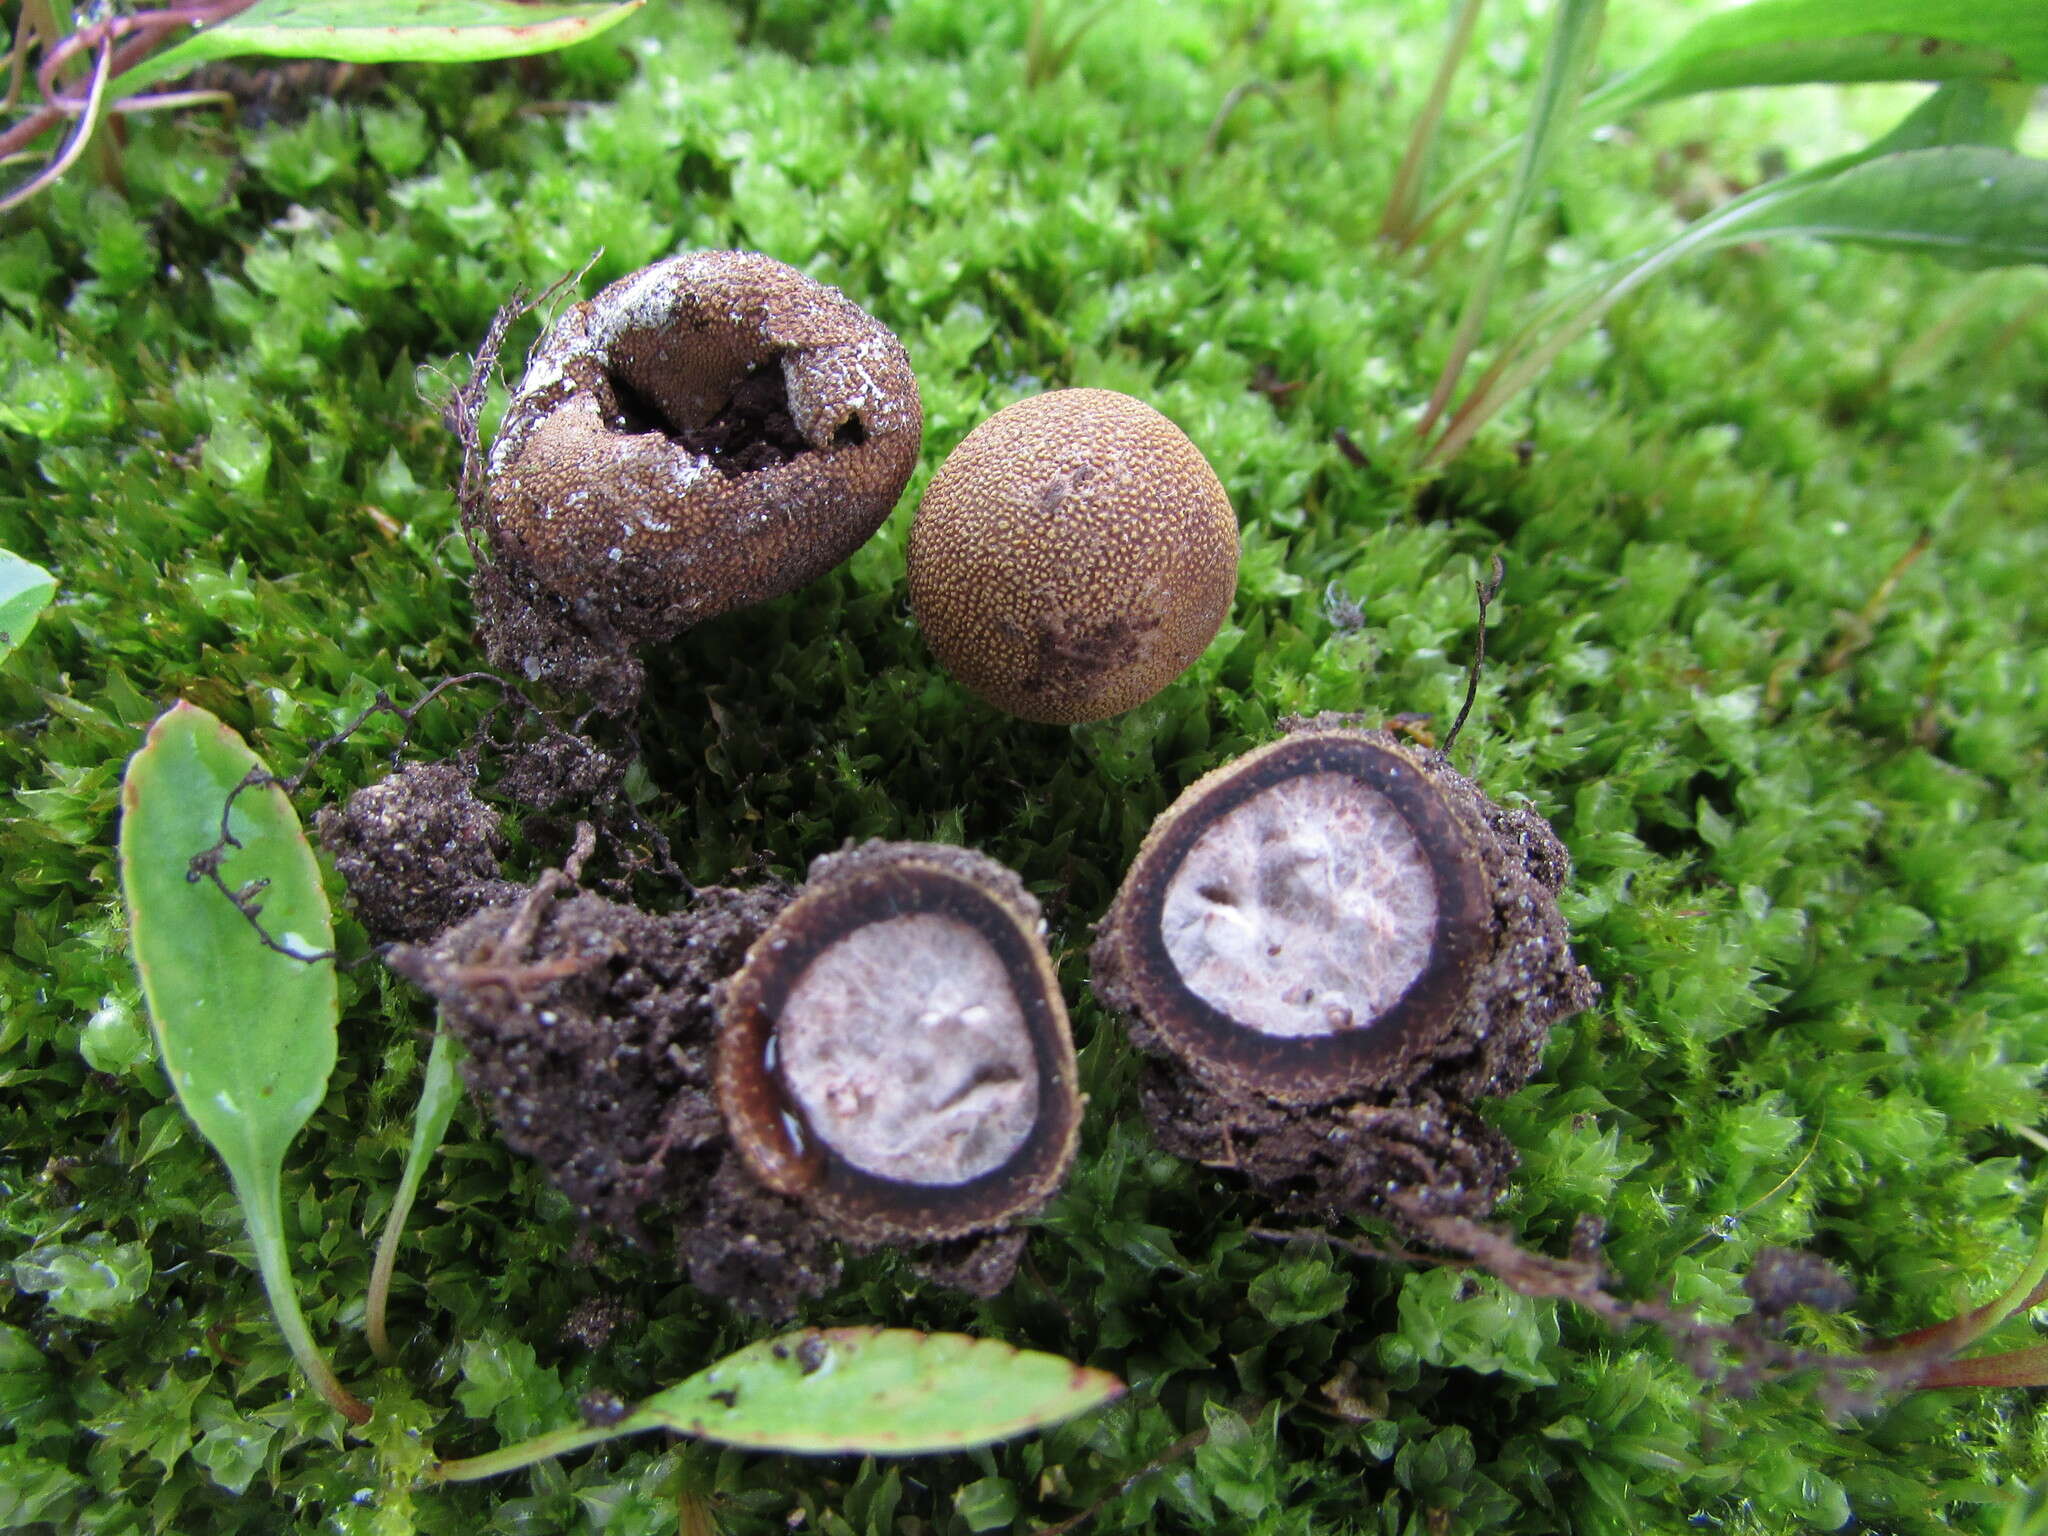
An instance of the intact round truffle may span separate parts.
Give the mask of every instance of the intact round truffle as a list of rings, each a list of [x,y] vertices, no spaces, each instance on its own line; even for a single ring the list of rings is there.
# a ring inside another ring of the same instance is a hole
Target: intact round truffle
[[[942,464],[924,493],[909,539],[908,569],[912,609],[934,653],[950,673],[1000,709],[1045,724],[1105,719],[1149,699],[1182,673],[1213,639],[1228,613],[1235,589],[1240,537],[1227,494],[1200,452],[1170,420],[1137,399],[1104,389],[1071,389],[1020,400],[977,426]]]
[[[934,1241],[997,1229],[1040,1206],[1061,1183],[1074,1152],[1080,1101],[1066,1013],[1042,938],[1038,905],[1012,873],[978,854],[938,845],[875,843],[818,861],[803,892],[750,949],[743,968],[721,988],[718,1092],[735,1143],[754,1175],[771,1190],[799,1198],[835,1233],[857,1242]]]
[[[1339,1207],[1374,1203],[1393,1191],[1411,1208],[1483,1214],[1513,1168],[1513,1150],[1468,1107],[1474,1098],[1510,1092],[1533,1075],[1549,1025],[1586,1007],[1598,990],[1573,957],[1555,896],[1570,873],[1567,855],[1540,816],[1497,806],[1443,757],[1325,717],[1196,781],[1152,827],[1099,930],[1092,956],[1095,990],[1127,1018],[1134,1042],[1157,1059],[1142,1096],[1161,1142],[1185,1155],[1237,1167],[1286,1200]]]
[[[566,310],[533,353],[491,451],[484,517],[496,553],[547,592],[631,642],[668,637],[706,619],[787,593],[830,570],[866,541],[891,511],[916,463],[922,439],[922,411],[906,352],[890,331],[839,292],[764,254],[711,250],[659,261]]]

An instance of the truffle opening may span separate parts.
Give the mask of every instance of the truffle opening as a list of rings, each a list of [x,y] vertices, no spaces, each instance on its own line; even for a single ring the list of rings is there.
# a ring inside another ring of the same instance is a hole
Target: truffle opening
[[[1263,789],[1217,819],[1197,837],[1166,886],[1161,929],[1167,954],[1188,990],[1244,1028],[1291,1039],[1367,1027],[1390,1008],[1429,966],[1439,910],[1435,877],[1415,833],[1389,797],[1345,773],[1327,771],[1298,775]]]
[[[939,913],[920,913],[867,924],[833,943],[804,970],[783,1006],[776,1039],[784,1085],[816,1136],[850,1164],[878,1177],[924,1185],[958,1185],[1001,1166],[1027,1138],[1037,1114],[1039,1088],[1033,1043],[1003,959],[971,925]]]
[[[605,375],[613,406],[604,413],[608,429],[630,435],[657,433],[684,450],[701,457],[722,474],[733,477],[784,464],[813,448],[797,429],[790,407],[781,353],[747,368],[722,404],[705,419],[691,420],[684,412],[667,409],[661,396],[637,382],[626,370],[615,370]]]

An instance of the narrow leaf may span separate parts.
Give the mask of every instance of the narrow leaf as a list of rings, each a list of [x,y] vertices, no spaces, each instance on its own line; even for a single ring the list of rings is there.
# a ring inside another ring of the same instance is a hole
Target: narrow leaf
[[[625,0],[621,3],[531,4],[516,0],[257,0],[249,9],[151,57],[113,82],[114,94],[123,97],[214,60],[248,54],[367,63],[416,62],[449,64],[550,52],[597,36],[637,10],[644,0]]]
[[[235,733],[206,711],[181,702],[155,722],[123,779],[119,857],[133,949],[160,1055],[181,1106],[222,1157],[242,1204],[270,1300],[294,1352],[328,1401],[361,1423],[369,1411],[342,1390],[312,1342],[298,1308],[285,1254],[280,1177],[285,1150],[322,1098],[335,1060],[338,1008],[332,965],[302,963],[266,947],[244,916],[218,891],[189,877],[191,860],[216,844],[228,796],[260,763]],[[287,797],[273,785],[237,797],[230,828],[237,842],[219,869],[231,890],[262,880],[261,919],[278,941],[303,954],[331,949],[332,925],[314,858]]]
[[[2048,163],[1999,149],[1970,146],[1911,151],[1865,162],[1826,180],[1800,187],[1718,230],[1711,244],[1716,246],[1757,239],[1801,236],[1866,244],[1933,255],[1960,266],[1989,267],[2048,262]]]
[[[1513,235],[1571,119],[1604,21],[1604,0],[1558,0],[1549,48],[1509,196],[1503,202],[1491,240],[1482,257],[1453,335],[1445,368],[1416,428],[1417,437],[1426,436],[1447,406],[1484,323],[1494,289],[1505,266]]]
[[[28,636],[41,614],[53,599],[57,586],[56,580],[48,571],[5,550],[0,550],[0,661],[4,661]]]
[[[1612,121],[1651,104],[1701,92],[1756,86],[1865,81],[1967,81],[2027,83],[2048,78],[2048,8],[2033,0],[1888,0],[1850,5],[1838,0],[1761,0],[1707,18],[1662,57],[1611,79],[1586,95],[1579,115],[1587,121]],[[1411,241],[1440,216],[1447,207],[1514,153],[1522,138],[1506,139],[1464,169],[1413,218],[1408,231]],[[2021,113],[2032,92],[2023,89],[2014,97]]]
[[[1116,1377],[1054,1356],[963,1335],[858,1327],[804,1330],[747,1347],[648,1400],[613,1427],[563,1430],[484,1457],[443,1464],[438,1474],[446,1480],[468,1480],[512,1469],[618,1435],[660,1429],[751,1449],[833,1454],[911,1455],[971,1448],[1049,1425],[1112,1400],[1125,1389]]]
[[[1615,116],[1646,104],[1700,92],[1750,86],[1807,83],[1979,79],[2048,79],[2048,8],[2033,0],[1763,0],[1708,16],[1659,59],[1602,90],[1587,106]]]
[[[974,1447],[1041,1427],[1111,1400],[1124,1390],[1117,1378],[1055,1356],[957,1334],[928,1334],[904,1329],[844,1328],[811,1330],[756,1344],[647,1401],[627,1422],[660,1425],[699,1437],[752,1448],[826,1453],[909,1454]]]
[[[2009,138],[2011,89],[1968,81],[1942,86],[1877,142],[1861,150],[1755,188],[1656,246],[1589,278],[1542,306],[1463,401],[1448,428],[1424,457],[1425,464],[1442,464],[1462,450],[1490,418],[1546,371],[1565,348],[1600,322],[1616,304],[1686,257],[1746,241],[1804,234],[1926,251],[1962,264],[1997,265],[2042,259],[2022,253],[2037,241],[2044,213],[2038,189],[2046,164],[1993,146]],[[1844,194],[1816,195],[1866,173]]]
[[[378,1360],[391,1364],[397,1355],[388,1338],[386,1311],[398,1246],[427,1167],[442,1141],[461,1096],[457,1064],[460,1048],[444,1022],[436,1028],[424,1074],[409,1147],[398,1188],[381,1236],[367,1293],[365,1332]]]

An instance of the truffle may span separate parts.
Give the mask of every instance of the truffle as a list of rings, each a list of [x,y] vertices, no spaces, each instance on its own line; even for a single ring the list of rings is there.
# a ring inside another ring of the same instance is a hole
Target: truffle
[[[484,519],[496,555],[537,588],[566,604],[579,624],[637,642],[668,637],[708,618],[788,593],[837,565],[870,537],[892,509],[918,459],[923,416],[908,358],[892,332],[837,291],[757,252],[709,251],[662,260],[565,311],[533,353],[490,452]]]
[[[1597,989],[1572,956],[1554,895],[1569,876],[1569,858],[1540,816],[1497,806],[1443,757],[1328,718],[1296,723],[1292,733],[1200,779],[1153,825],[1100,928],[1092,957],[1095,990],[1128,1019],[1134,1041],[1160,1061],[1144,1093],[1148,1115],[1168,1146],[1206,1161],[1234,1163],[1286,1198],[1339,1207],[1376,1199],[1390,1186],[1463,1215],[1485,1211],[1513,1166],[1512,1150],[1469,1109],[1473,1098],[1510,1092],[1533,1075],[1549,1025],[1589,1005]]]
[[[1236,521],[1223,487],[1199,451],[1173,423],[1140,400],[1101,389],[1070,389],[1020,400],[976,427],[945,460],[924,492],[908,542],[908,573],[913,611],[936,657],[955,677],[1002,710],[1045,724],[1103,719],[1140,704],[1179,676],[1217,634],[1234,596],[1239,545]]]
[[[800,1199],[834,1233],[857,1243],[932,1242],[999,1230],[1041,1206],[1060,1185],[1074,1154],[1080,1107],[1074,1054],[1058,982],[1042,939],[1039,907],[1013,873],[981,855],[948,846],[876,842],[816,861],[805,889],[752,946],[740,971],[719,989],[718,1093],[735,1144],[754,1176],[771,1190]]]

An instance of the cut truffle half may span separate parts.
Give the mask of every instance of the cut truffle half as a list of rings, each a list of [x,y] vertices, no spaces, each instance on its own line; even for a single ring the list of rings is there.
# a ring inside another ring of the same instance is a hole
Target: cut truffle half
[[[1504,1183],[1514,1152],[1468,1108],[1473,1099],[1516,1089],[1534,1073],[1549,1025],[1586,1007],[1598,991],[1572,955],[1555,896],[1570,872],[1564,849],[1540,816],[1497,806],[1438,753],[1412,750],[1385,732],[1354,729],[1340,717],[1322,717],[1196,781],[1152,827],[1099,930],[1091,961],[1096,992],[1127,1019],[1135,1043],[1157,1059],[1142,1098],[1163,1145],[1203,1161],[1237,1168],[1293,1204],[1353,1206],[1389,1193],[1467,1214],[1483,1213]]]
[[[670,636],[706,619],[787,593],[835,567],[870,537],[891,511],[917,461],[923,416],[907,355],[891,331],[840,293],[758,252],[710,251],[667,259],[622,279],[565,312],[534,351],[490,452],[484,518],[496,555],[568,608],[574,622],[637,642]]]
[[[1395,1083],[1454,1029],[1490,944],[1488,891],[1476,834],[1409,754],[1358,732],[1314,732],[1272,743],[1201,779],[1153,826],[1126,878],[1096,950],[1097,982],[1111,978],[1160,1042],[1208,1080],[1295,1101],[1325,1100],[1353,1087]]]
[[[831,1231],[858,1244],[940,1241],[1000,1229],[1040,1207],[1062,1183],[1075,1151],[1081,1103],[1066,1012],[1043,937],[1039,906],[1013,873],[979,854],[940,845],[874,843],[817,861],[805,889],[751,948],[740,971],[721,988],[717,1087],[733,1140],[755,1176],[771,1190],[801,1199]]]

